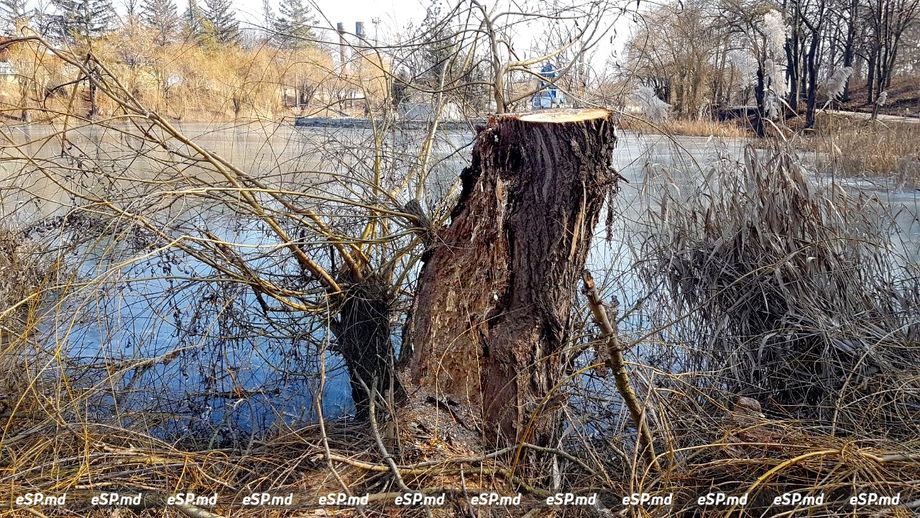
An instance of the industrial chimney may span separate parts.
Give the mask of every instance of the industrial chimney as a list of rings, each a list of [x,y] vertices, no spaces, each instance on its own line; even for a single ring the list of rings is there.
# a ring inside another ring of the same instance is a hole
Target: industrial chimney
[[[337,30],[339,37],[339,43],[340,65],[342,71],[344,71],[345,66],[346,62],[346,52],[345,27],[343,22],[337,22]]]

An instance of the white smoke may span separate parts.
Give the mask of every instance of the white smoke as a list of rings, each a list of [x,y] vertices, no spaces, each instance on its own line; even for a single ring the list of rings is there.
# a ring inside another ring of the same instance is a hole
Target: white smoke
[[[786,67],[780,63],[784,61],[785,53],[785,46],[788,30],[781,13],[773,8],[763,15],[760,28],[765,38],[765,55],[766,59],[763,65],[763,70],[765,86],[764,97],[764,106],[767,118],[775,119],[780,116],[783,104],[783,99],[788,92],[788,83],[786,79]]]
[[[779,63],[768,60],[766,68],[771,79],[770,86],[772,91],[781,97],[785,96],[789,91],[789,85],[786,76],[786,67]]]
[[[785,66],[779,64],[768,58],[764,65],[765,82],[766,86],[764,103],[766,114],[768,118],[775,119],[780,116],[784,96],[788,93],[788,83],[785,76],[786,70]]]
[[[740,49],[733,49],[728,52],[727,57],[728,62],[735,68],[743,79],[743,86],[753,86],[756,82],[756,73],[758,66],[756,58],[748,51]]]

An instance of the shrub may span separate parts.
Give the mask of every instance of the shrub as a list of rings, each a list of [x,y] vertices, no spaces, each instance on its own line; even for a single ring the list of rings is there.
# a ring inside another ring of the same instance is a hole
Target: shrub
[[[849,194],[834,184],[823,187],[812,185],[792,151],[780,150],[764,159],[749,149],[744,166],[714,168],[698,192],[666,194],[651,215],[655,226],[645,243],[644,256],[652,258],[645,273],[651,280],[663,280],[673,305],[668,317],[680,320],[670,332],[681,333],[700,348],[694,359],[699,369],[713,373],[712,383],[729,391],[774,403],[773,410],[847,429],[876,429],[879,433],[918,434],[917,423],[905,418],[920,402],[920,346],[920,310],[917,273],[902,270],[884,224],[895,220],[867,196]]]

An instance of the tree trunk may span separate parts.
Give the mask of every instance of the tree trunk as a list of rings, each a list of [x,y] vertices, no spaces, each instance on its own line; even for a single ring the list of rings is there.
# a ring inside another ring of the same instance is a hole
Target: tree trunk
[[[787,80],[790,85],[786,100],[785,114],[785,118],[795,117],[797,115],[799,96],[799,91],[797,87],[799,83],[799,73],[797,51],[798,53],[796,40],[791,40],[786,43],[787,65]],[[794,45],[797,50],[792,50]]]
[[[806,103],[806,117],[805,128],[814,128],[815,124],[815,114],[817,98],[818,54],[818,48],[820,41],[820,31],[817,30],[812,33],[812,38],[807,56],[808,84]]]
[[[365,279],[352,283],[350,278],[343,279],[349,286],[337,319],[332,322],[332,329],[336,337],[336,351],[342,355],[347,367],[357,419],[368,418],[369,389],[396,401],[404,399],[404,391],[395,376],[391,322],[393,310],[393,298],[387,284],[373,275]]]
[[[91,78],[97,74],[95,58],[91,54],[87,54],[86,63],[88,67],[89,77],[86,78],[88,89],[88,96],[89,108],[87,116],[88,120],[95,120],[99,114],[98,109],[98,96],[97,85]]]
[[[796,2],[794,12],[792,18],[794,22],[792,26],[792,34],[785,44],[785,49],[787,61],[787,79],[789,86],[786,102],[787,107],[784,107],[785,118],[789,118],[797,116],[801,90],[799,87],[801,76],[801,48],[800,41],[801,23],[800,18],[801,14],[800,9],[800,5]]]
[[[450,225],[438,232],[438,247],[430,251],[421,272],[413,312],[407,328],[407,340],[414,350],[408,364],[410,381],[426,396],[452,400],[470,409],[469,415],[480,421],[490,444],[507,444],[522,440],[548,445],[559,430],[559,406],[552,403],[553,390],[563,373],[563,348],[570,336],[570,311],[589,248],[591,236],[606,196],[616,185],[617,174],[609,167],[615,140],[610,112],[595,109],[559,111],[519,116],[510,115],[493,118],[477,135],[471,166],[462,172],[462,194],[452,213]]]
[[[93,81],[89,81],[89,104],[88,119],[93,120],[97,119],[98,113],[98,97],[97,86]]]
[[[760,64],[756,72],[755,99],[757,107],[755,114],[755,119],[753,122],[756,137],[765,137],[765,130],[764,119],[766,115],[766,96],[765,73],[763,64]]]
[[[848,22],[843,55],[843,66],[857,68],[859,67],[853,67],[855,58],[856,37],[858,24],[859,8],[860,3],[859,0],[850,0]],[[850,88],[852,80],[846,82],[843,92],[840,99],[843,104],[850,100]],[[854,79],[856,75],[856,71],[854,69]]]
[[[900,38],[900,34],[894,35],[894,41],[886,66],[885,78],[881,89],[886,89],[890,88],[893,75],[897,61],[897,56]]]
[[[866,104],[869,105],[873,104],[875,100],[875,93],[874,89],[876,73],[876,62],[878,58],[878,50],[874,47],[870,52],[868,60],[868,70],[866,82],[867,95],[866,96]]]
[[[19,79],[20,97],[20,104],[21,112],[20,121],[28,123],[32,121],[31,113],[29,110],[29,87],[25,79]]]

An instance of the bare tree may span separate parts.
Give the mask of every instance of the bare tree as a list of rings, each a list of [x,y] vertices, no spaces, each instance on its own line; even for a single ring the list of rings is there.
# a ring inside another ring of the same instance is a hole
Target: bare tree
[[[718,83],[719,67],[724,67],[726,40],[717,24],[717,15],[703,2],[686,2],[680,5],[664,5],[641,17],[641,27],[631,39],[627,47],[629,66],[639,81],[647,84],[655,89],[657,95],[674,107],[680,115],[696,117],[704,108],[705,99],[713,101],[716,96],[717,87],[708,92],[707,88],[713,83]]]
[[[880,0],[876,2],[870,2],[865,11],[870,30],[869,35],[869,45],[867,62],[868,72],[866,85],[867,91],[866,103],[871,104],[875,102],[877,96],[891,84],[892,75],[897,58],[901,40],[905,31],[915,22],[920,14],[920,0]]]

